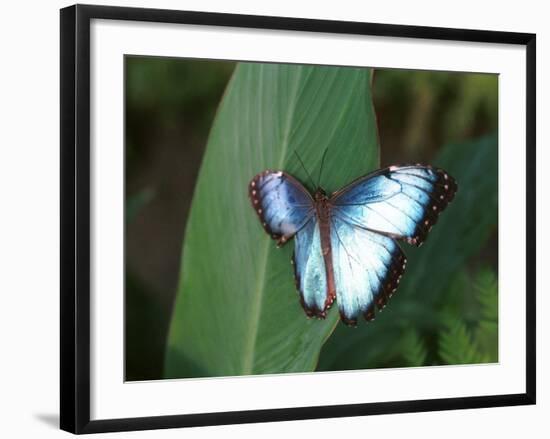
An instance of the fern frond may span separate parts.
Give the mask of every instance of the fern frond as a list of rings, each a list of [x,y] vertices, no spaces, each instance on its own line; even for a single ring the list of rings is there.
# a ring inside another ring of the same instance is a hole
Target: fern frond
[[[487,356],[479,352],[470,332],[462,321],[457,319],[450,321],[447,325],[447,329],[439,336],[439,355],[442,361],[446,364],[462,364],[481,363],[485,362]]]
[[[403,358],[408,366],[415,367],[425,365],[427,354],[427,349],[424,341],[416,330],[412,329],[405,332],[401,340],[401,350]]]
[[[474,285],[477,295],[477,299],[480,306],[480,310],[481,320],[483,321],[498,322],[498,282],[495,274],[492,270],[486,269],[478,272]]]

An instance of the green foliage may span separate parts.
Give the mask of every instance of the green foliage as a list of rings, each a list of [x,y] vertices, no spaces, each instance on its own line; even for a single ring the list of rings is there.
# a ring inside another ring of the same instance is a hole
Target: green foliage
[[[486,355],[489,359],[489,361],[494,362],[498,361],[498,283],[495,274],[489,270],[483,270],[478,275],[475,285],[475,289],[480,308],[479,311],[479,321],[477,325],[474,329],[474,338],[476,342],[478,350]]]
[[[174,137],[185,142],[188,149],[193,144],[188,137],[202,139],[207,135],[222,93],[233,70],[235,63],[223,61],[174,59],[163,57],[127,56],[125,60],[126,138],[126,160],[129,165],[129,172],[133,169],[137,159],[146,157],[154,145],[167,138]]]
[[[445,363],[439,349],[444,334],[462,333],[456,322],[463,326],[462,346],[475,345],[476,352],[493,360],[498,358],[496,280],[492,296],[484,286],[483,272],[495,279],[492,271],[479,271],[477,267],[493,257],[497,220],[497,157],[496,137],[487,137],[475,142],[447,146],[434,163],[433,158],[442,145],[463,141],[497,129],[498,79],[496,75],[397,70],[379,70],[374,81],[374,95],[383,148],[382,164],[423,161],[443,166],[458,179],[460,192],[420,250],[404,246],[410,260],[401,287],[386,309],[372,324],[352,330],[341,325],[322,350],[318,370],[333,370]],[[218,223],[211,236],[200,235],[191,247],[191,258],[183,261],[176,311],[170,308],[175,293],[172,285],[151,290],[151,278],[139,268],[146,264],[155,276],[175,279],[179,257],[166,249],[161,238],[153,251],[143,252],[139,245],[130,259],[142,261],[135,267],[128,266],[126,289],[126,370],[128,379],[162,378],[161,366],[166,356],[166,376],[202,376],[246,373],[231,352],[246,336],[245,325],[250,325],[250,272],[263,264],[256,261],[259,254],[266,258],[266,281],[282,284],[271,291],[272,297],[262,293],[258,330],[258,354],[266,357],[250,368],[252,373],[309,370],[315,365],[323,337],[328,336],[337,319],[332,309],[329,322],[306,321],[299,306],[288,262],[293,244],[276,252],[254,220],[237,224],[232,218],[223,229]],[[165,196],[167,192],[178,193],[177,206],[188,203],[192,190],[183,190],[178,174],[195,175],[218,104],[236,63],[185,59],[127,56],[126,61],[126,180],[132,191],[127,194],[127,222],[139,215],[151,225],[144,233],[169,235],[179,242],[184,220],[177,232],[167,226],[166,212],[172,213],[174,198]],[[326,94],[349,92],[360,81],[353,80],[347,89],[333,74],[295,82],[303,97],[297,98],[291,117],[283,110],[293,72],[284,71],[275,85],[275,70],[267,69],[255,79],[251,67],[248,76],[232,82],[240,82],[238,94],[231,85],[231,105],[225,97],[216,136],[229,138],[215,141],[203,168],[219,184],[208,188],[215,195],[201,205],[203,211],[216,204],[221,207],[213,211],[221,223],[234,208],[248,214],[249,205],[243,200],[244,182],[261,168],[282,166],[308,181],[294,158],[282,155],[262,129],[280,132],[288,117],[293,133],[288,145],[298,150],[311,174],[316,172],[322,145],[331,144],[327,162],[336,163],[366,137],[365,145],[374,145],[370,91],[357,86],[358,97],[368,104],[347,126],[340,118],[349,119],[349,114],[339,112],[341,101]],[[232,284],[233,298],[219,297],[219,292],[207,288],[223,284],[219,279],[201,282],[186,277],[185,270],[198,267],[205,277],[216,277],[216,270],[235,269],[235,276],[245,276],[242,290]],[[341,185],[339,169],[325,169],[323,183],[329,191]],[[378,152],[372,162],[360,153],[352,165],[361,174],[378,165]],[[171,349],[164,355],[169,315],[179,319],[190,317],[190,324],[172,323]],[[227,264],[225,251],[220,247],[213,251],[213,241],[238,248],[234,265]],[[196,294],[208,295],[205,299],[183,296],[190,283],[202,285]],[[356,130],[357,136],[339,133],[331,139],[330,126],[343,131]],[[268,330],[280,332],[280,337],[263,344]],[[225,158],[226,166],[212,164],[215,154]],[[154,170],[166,177],[161,184],[151,178]],[[154,192],[137,188],[155,188],[155,202],[143,210]],[[258,158],[244,157],[255,145]],[[290,350],[285,337],[299,339]],[[196,346],[208,337],[214,337],[203,349]],[[286,348],[290,351],[288,365],[281,360]],[[243,229],[255,242],[242,238]],[[194,213],[195,228],[202,218]],[[240,141],[246,150],[235,152]],[[307,134],[307,123],[315,129]],[[235,198],[236,207],[226,204]],[[188,327],[203,319],[193,330]],[[186,337],[173,332],[187,331]],[[237,329],[226,330],[236,322]],[[319,86],[318,96],[311,90]],[[267,136],[266,144],[257,140]],[[299,116],[307,122],[303,128]],[[254,170],[248,161],[258,164]],[[204,244],[204,258],[199,258]],[[219,355],[209,354],[219,348]]]
[[[307,320],[300,306],[293,280],[290,262],[293,244],[277,249],[260,225],[247,197],[248,183],[255,174],[266,169],[284,169],[306,183],[308,179],[294,153],[298,152],[311,174],[317,175],[324,150],[329,147],[321,184],[330,192],[379,166],[379,153],[368,69],[265,64],[239,64],[217,113],[203,161],[185,234],[180,282],[168,340],[165,368],[165,377],[215,376],[310,371],[314,370],[322,344],[331,334],[338,319],[338,310],[332,309],[325,321]]]
[[[128,105],[133,111],[156,113],[161,120],[167,117],[172,121],[173,116],[177,114],[187,117],[193,117],[195,121],[201,122],[203,118],[207,118],[209,113],[216,110],[211,106],[216,104],[219,94],[219,89],[225,86],[227,79],[227,75],[231,73],[234,67],[234,63],[197,60],[188,60],[178,62],[170,58],[160,57],[156,58],[135,56],[127,56],[126,61],[126,81]]]
[[[491,132],[497,130],[498,116],[498,76],[493,74],[468,74],[448,72],[397,70],[381,70],[376,72],[374,89],[376,108],[379,120],[384,150],[393,144],[400,149],[399,155],[391,159],[410,160],[423,160],[427,158],[443,144],[448,143],[449,139],[460,141],[477,137],[482,133]]]
[[[425,365],[428,354],[426,344],[422,337],[418,333],[414,328],[405,332],[401,340],[401,347],[400,347],[405,365],[413,367]]]
[[[459,320],[447,321],[447,329],[441,334],[439,342],[439,354],[444,364],[458,364],[481,363],[488,362],[488,358],[478,352],[474,342],[470,333],[463,322]]]
[[[461,319],[467,315],[472,322],[478,319],[472,307],[472,284],[467,276],[461,274],[468,266],[472,257],[477,256],[496,228],[498,199],[497,141],[496,136],[488,136],[472,142],[445,146],[435,162],[456,178],[459,189],[454,199],[431,232],[426,244],[419,249],[408,246],[404,249],[408,257],[407,267],[397,293],[390,301],[383,313],[378,313],[375,321],[370,324],[364,324],[352,331],[340,325],[322,349],[318,370],[338,370],[411,365],[420,357],[403,353],[402,339],[413,329],[423,338],[429,348],[425,364],[440,363],[437,340],[440,332],[448,329],[449,319]],[[494,304],[487,299],[487,314]],[[478,282],[482,286],[487,280],[481,276]],[[454,333],[459,334],[461,328],[453,327]]]
[[[493,272],[489,270],[483,270],[478,273],[474,283],[475,296],[478,307],[477,318],[474,327],[469,328],[464,320],[450,317],[446,324],[447,328],[441,334],[439,338],[439,356],[443,364],[460,364],[498,362],[498,295],[497,281]]]
[[[496,277],[492,271],[488,270],[483,270],[478,275],[475,286],[480,307],[480,313],[484,322],[498,324],[498,290]]]

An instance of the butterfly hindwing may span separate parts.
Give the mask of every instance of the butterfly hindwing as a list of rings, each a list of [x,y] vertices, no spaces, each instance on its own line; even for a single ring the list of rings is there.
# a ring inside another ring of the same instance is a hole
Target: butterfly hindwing
[[[285,172],[277,171],[265,171],[256,175],[251,181],[249,187],[249,194],[253,207],[258,215],[266,232],[281,245],[290,239],[296,232],[302,228],[315,212],[312,198],[305,188],[294,178]]]
[[[359,179],[334,194],[331,200],[335,212],[343,219],[352,224],[399,239],[418,246],[422,244],[431,228],[436,223],[438,216],[453,198],[457,188],[454,179],[441,169],[420,165],[393,166],[375,172]]]
[[[309,317],[315,316],[324,318],[326,314],[326,309],[332,304],[332,300],[328,294],[328,284],[327,273],[321,245],[321,231],[317,217],[312,217],[302,229],[298,231],[295,237],[295,251],[293,257],[293,261],[296,285],[300,295],[302,306]]]
[[[358,316],[363,315],[367,321],[373,320],[375,313],[375,307],[382,309],[395,291],[405,268],[406,260],[398,244],[394,239],[352,224],[338,215],[332,215],[330,229],[336,297],[342,321],[349,325],[356,325]]]

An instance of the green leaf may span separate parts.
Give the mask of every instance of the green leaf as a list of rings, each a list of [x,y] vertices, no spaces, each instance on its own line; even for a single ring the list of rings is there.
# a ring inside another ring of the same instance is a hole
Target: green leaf
[[[407,366],[415,367],[422,366],[425,364],[427,356],[427,349],[424,341],[416,330],[412,329],[405,332],[401,340],[401,344],[402,354]]]
[[[478,273],[474,284],[480,309],[479,311],[480,317],[478,324],[473,333],[478,349],[488,357],[490,361],[494,362],[498,361],[498,282],[495,273],[487,268]]]
[[[282,169],[294,175],[307,185],[308,179],[295,154],[296,150],[311,173],[316,179],[324,149],[329,147],[323,171],[322,186],[329,192],[378,167],[379,157],[375,120],[372,104],[369,69],[267,64],[239,64],[230,81],[213,126],[198,179],[185,235],[180,282],[168,340],[165,368],[165,377],[223,376],[308,371],[315,369],[322,344],[330,335],[338,319],[337,309],[331,309],[326,321],[308,320],[300,306],[290,262],[293,242],[278,250],[274,242],[265,234],[247,197],[247,187],[252,177],[265,169]]]
[[[420,248],[403,245],[408,258],[407,267],[400,286],[383,313],[378,313],[375,321],[370,324],[363,324],[353,331],[340,326],[324,347],[321,355],[318,370],[364,369],[375,367],[384,367],[388,359],[400,354],[401,346],[399,340],[405,328],[412,327],[420,331],[427,330],[438,331],[445,326],[437,311],[446,301],[449,282],[463,269],[469,258],[477,254],[497,226],[498,203],[497,136],[488,136],[469,143],[445,146],[434,164],[446,169],[456,179],[459,189],[453,201],[439,219],[438,223],[431,232],[425,245]]]
[[[439,341],[439,354],[444,364],[461,364],[484,363],[489,362],[488,356],[479,352],[473,340],[470,332],[462,321],[456,319],[447,323],[448,328],[442,332]]]
[[[447,296],[453,297],[452,301],[446,302],[439,312],[444,328],[438,336],[438,364],[462,364],[498,361],[498,292],[496,276],[491,269],[485,267],[478,270],[473,277],[465,272],[459,273],[448,290]],[[461,299],[462,304],[452,303],[457,299]]]
[[[480,307],[481,320],[488,322],[497,323],[498,321],[498,286],[495,274],[490,269],[480,270],[477,276],[475,284],[475,288],[477,293],[477,297]]]

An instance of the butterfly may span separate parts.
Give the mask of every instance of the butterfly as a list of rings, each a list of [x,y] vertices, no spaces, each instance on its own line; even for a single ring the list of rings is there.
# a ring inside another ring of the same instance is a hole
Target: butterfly
[[[416,164],[383,168],[359,178],[329,196],[320,185],[312,195],[295,177],[283,171],[266,170],[256,175],[249,184],[249,198],[266,232],[281,246],[294,238],[295,246],[292,261],[296,286],[299,292],[301,304],[307,316],[324,319],[333,302],[337,301],[341,319],[346,325],[356,326],[360,314],[368,321],[375,319],[375,307],[381,311],[395,292],[406,266],[407,261],[398,240],[418,247],[422,244],[441,213],[452,200],[457,190],[457,182],[445,171],[435,167]]]

